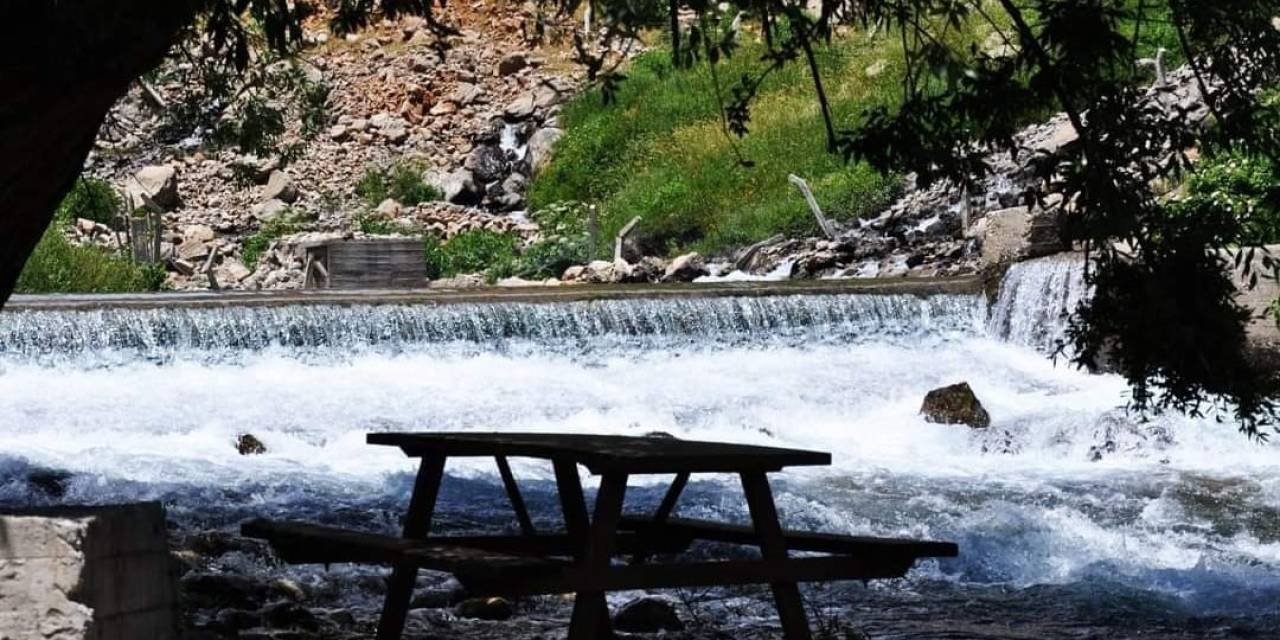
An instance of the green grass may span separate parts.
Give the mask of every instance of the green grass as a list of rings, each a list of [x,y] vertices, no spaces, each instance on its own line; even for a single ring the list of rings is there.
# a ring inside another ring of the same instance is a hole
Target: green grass
[[[424,248],[427,267],[427,277],[432,278],[451,277],[462,274],[484,273],[488,280],[492,281],[513,275],[517,268],[517,236],[486,230],[474,230],[462,233],[443,243],[435,236],[427,236],[424,240]]]
[[[609,239],[634,216],[643,217],[637,235],[647,252],[668,253],[692,249],[717,252],[779,234],[811,234],[819,231],[799,192],[787,180],[792,172],[808,180],[827,216],[844,221],[877,212],[898,196],[900,181],[826,153],[824,131],[811,79],[804,64],[792,64],[768,77],[751,111],[751,133],[743,139],[727,137],[721,125],[712,77],[706,65],[675,71],[665,50],[654,50],[632,62],[615,105],[605,106],[598,91],[587,93],[566,105],[561,117],[568,131],[558,145],[554,162],[532,183],[529,198],[534,210],[571,199],[598,205],[603,239]],[[855,34],[817,52],[837,122],[852,123],[865,105],[893,103],[897,96],[902,66],[892,43]],[[726,91],[735,79],[760,67],[761,45],[749,43],[716,69]],[[755,167],[742,167],[736,160],[734,144]],[[869,78],[866,69],[883,60],[882,73]]]
[[[258,232],[245,238],[242,244],[241,255],[241,261],[251,271],[255,269],[262,255],[270,246],[272,242],[280,238],[303,230],[304,225],[292,210],[286,209],[277,216],[262,223]]]
[[[367,168],[355,187],[355,193],[371,208],[376,207],[389,197],[406,206],[412,206],[425,202],[438,200],[442,198],[441,192],[425,180],[425,168],[418,163],[403,161],[386,168],[376,167]]]
[[[96,247],[75,245],[64,237],[59,221],[55,221],[42,237],[17,282],[16,291],[20,293],[114,293],[152,291],[162,288],[166,275],[164,270],[158,266],[138,264],[127,258]]]

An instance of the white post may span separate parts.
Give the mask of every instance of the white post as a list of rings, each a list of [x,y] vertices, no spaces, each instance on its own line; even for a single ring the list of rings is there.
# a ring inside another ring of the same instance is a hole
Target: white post
[[[789,181],[800,190],[817,221],[819,226],[825,235],[832,240],[836,239],[836,231],[830,222],[823,214],[808,184],[804,179],[793,174],[789,176]]]

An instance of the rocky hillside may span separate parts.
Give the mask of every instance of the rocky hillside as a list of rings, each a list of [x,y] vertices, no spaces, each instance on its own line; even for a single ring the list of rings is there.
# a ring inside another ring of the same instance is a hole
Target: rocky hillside
[[[183,63],[174,58],[147,83],[139,83],[113,111],[88,162],[85,174],[105,179],[126,195],[138,211],[150,206],[162,209],[162,249],[171,288],[196,289],[212,286],[240,289],[300,287],[302,260],[291,248],[304,239],[406,229],[424,230],[445,239],[467,230],[483,228],[534,236],[538,229],[518,214],[524,203],[524,186],[533,168],[544,161],[560,130],[556,128],[558,105],[577,87],[576,69],[563,50],[528,41],[536,16],[520,5],[490,0],[451,6],[440,18],[457,33],[442,37],[419,18],[384,23],[345,38],[333,37],[319,18],[309,24],[300,67],[310,81],[330,88],[324,128],[292,158],[252,156],[232,147],[214,148],[198,135],[165,144],[160,133],[169,111],[190,91],[182,82]],[[373,202],[359,192],[362,179],[403,166],[422,176],[440,197],[409,206],[392,200]],[[120,226],[80,220],[72,226],[77,240],[107,245],[120,242]],[[299,141],[296,123],[290,123],[283,144]]]

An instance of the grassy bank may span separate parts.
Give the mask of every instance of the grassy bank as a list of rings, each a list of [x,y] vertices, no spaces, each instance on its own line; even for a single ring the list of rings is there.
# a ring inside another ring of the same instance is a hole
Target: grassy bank
[[[792,64],[767,79],[751,111],[751,134],[741,140],[725,134],[717,107],[715,78],[707,64],[677,71],[665,49],[644,54],[632,63],[615,104],[606,106],[599,92],[588,92],[567,105],[561,117],[566,129],[552,164],[531,184],[530,203],[535,209],[560,201],[582,201],[597,205],[604,238],[609,238],[636,215],[643,219],[638,231],[646,249],[662,254],[691,248],[713,252],[782,233],[803,234],[818,231],[803,199],[787,179],[792,173],[808,179],[823,209],[832,218],[849,219],[876,212],[897,196],[899,181],[826,153],[823,127],[810,76],[804,65]],[[848,123],[865,105],[893,101],[902,71],[894,47],[883,40],[854,35],[817,52],[828,85],[836,119]],[[761,44],[747,42],[739,52],[715,69],[725,92],[735,79],[760,68]],[[755,164],[748,168],[737,162],[738,154]]]

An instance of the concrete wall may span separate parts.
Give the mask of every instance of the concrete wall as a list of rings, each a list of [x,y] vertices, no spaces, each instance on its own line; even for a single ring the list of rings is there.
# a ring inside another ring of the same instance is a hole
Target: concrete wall
[[[173,566],[169,556],[163,508],[156,502],[136,505],[53,509],[0,513],[0,640],[171,640],[177,636],[176,595]]]

